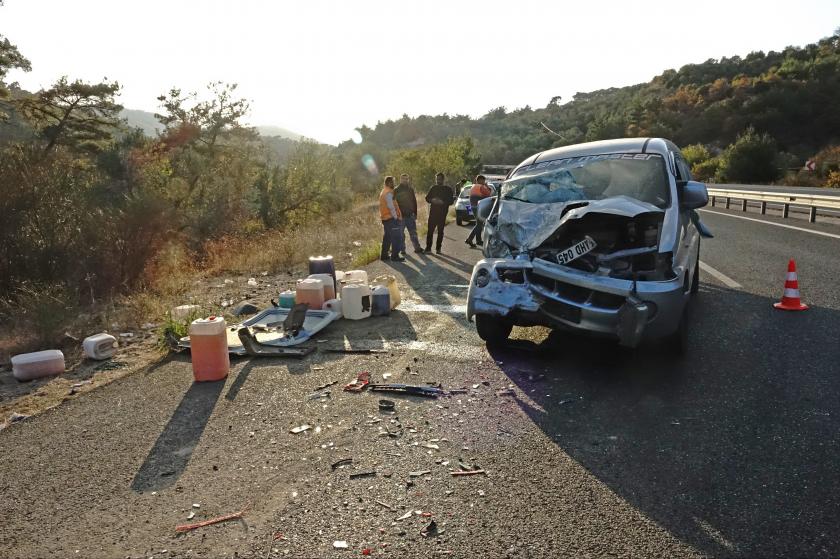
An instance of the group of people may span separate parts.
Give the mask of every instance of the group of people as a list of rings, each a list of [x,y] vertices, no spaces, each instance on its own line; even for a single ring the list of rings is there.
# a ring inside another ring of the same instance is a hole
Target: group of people
[[[464,178],[455,189],[445,184],[445,174],[440,172],[435,175],[435,183],[429,190],[425,198],[426,202],[430,205],[425,247],[421,245],[417,230],[417,221],[418,207],[416,193],[410,182],[409,174],[400,175],[400,182],[395,187],[395,177],[386,176],[379,198],[379,212],[383,227],[383,236],[380,259],[401,262],[405,260],[405,232],[407,231],[416,253],[431,253],[433,240],[436,232],[435,253],[441,255],[446,219],[449,209],[460,192],[460,188],[468,182]],[[475,208],[479,200],[491,195],[484,176],[478,175],[470,193],[471,206]],[[473,247],[477,241],[481,245],[482,224],[478,220],[466,243]]]

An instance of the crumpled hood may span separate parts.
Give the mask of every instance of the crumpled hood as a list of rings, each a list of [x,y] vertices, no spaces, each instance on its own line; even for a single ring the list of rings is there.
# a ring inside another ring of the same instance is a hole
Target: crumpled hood
[[[643,213],[664,213],[664,210],[648,203],[624,195],[598,200],[582,201],[576,200],[558,203],[528,203],[511,200],[501,200],[494,233],[511,248],[534,250],[547,240],[552,234],[570,220],[579,219],[590,213],[610,214],[632,218]],[[568,205],[573,207],[563,216],[563,211]]]

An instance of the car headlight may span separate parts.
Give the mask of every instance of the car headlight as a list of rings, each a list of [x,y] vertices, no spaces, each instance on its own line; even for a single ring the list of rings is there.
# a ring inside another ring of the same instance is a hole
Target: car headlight
[[[485,268],[480,268],[476,274],[474,281],[475,285],[480,288],[486,287],[489,283],[490,279],[490,272]]]

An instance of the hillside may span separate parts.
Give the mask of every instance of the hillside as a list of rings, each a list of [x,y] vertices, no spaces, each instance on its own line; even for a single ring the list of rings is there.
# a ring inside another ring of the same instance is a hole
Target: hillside
[[[536,151],[579,142],[626,136],[665,136],[682,146],[699,143],[720,151],[751,125],[760,134],[767,133],[787,157],[801,162],[824,147],[840,140],[840,35],[836,34],[804,47],[789,47],[780,52],[754,52],[744,57],[736,56],[686,65],[677,70],[667,70],[646,83],[577,94],[567,103],[555,97],[543,108],[526,107],[509,112],[502,106],[477,119],[461,115],[422,116],[381,122],[372,128],[364,126],[359,129],[363,138],[362,153],[436,143],[453,136],[470,135],[485,162],[514,164]],[[349,140],[340,146],[349,152],[355,149]],[[557,134],[547,132],[541,122]]]
[[[155,136],[163,127],[152,112],[133,109],[123,109],[120,113],[120,117],[126,120],[129,126],[142,129],[145,134],[149,136]],[[266,138],[270,138],[277,137],[297,141],[305,138],[303,136],[287,129],[278,126],[268,125],[255,127],[260,135]]]

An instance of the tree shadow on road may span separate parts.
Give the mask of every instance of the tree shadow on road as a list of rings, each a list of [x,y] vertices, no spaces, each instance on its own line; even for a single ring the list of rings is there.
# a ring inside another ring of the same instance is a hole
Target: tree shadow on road
[[[161,490],[174,484],[185,469],[214,409],[225,383],[223,380],[215,382],[194,382],[187,391],[149,453],[132,481],[131,488],[139,492]]]
[[[840,480],[836,466],[840,448],[840,379],[837,374],[840,351],[837,336],[840,312],[816,307],[805,313],[786,313],[773,309],[771,299],[704,284],[695,302],[689,353],[682,360],[667,356],[662,347],[648,346],[631,353],[611,343],[555,332],[537,345],[522,340],[511,347],[490,351],[505,372],[537,405],[519,401],[521,408],[559,447],[620,496],[672,534],[705,554],[720,556],[838,556],[840,548],[836,527],[840,521]]]

